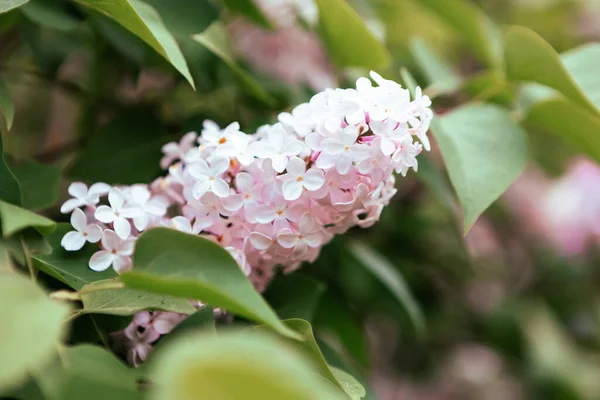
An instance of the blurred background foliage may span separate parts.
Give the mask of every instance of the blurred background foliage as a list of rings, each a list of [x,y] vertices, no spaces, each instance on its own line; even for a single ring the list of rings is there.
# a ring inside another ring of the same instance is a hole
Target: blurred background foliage
[[[351,86],[355,78],[374,68],[405,84],[411,75],[434,99],[434,110],[441,115],[462,104],[485,101],[507,107],[518,121],[525,115],[529,98],[516,92],[524,89],[493,74],[494,50],[483,45],[488,26],[521,25],[532,29],[561,53],[600,37],[600,3],[583,0],[348,0],[376,41],[383,41],[386,52],[331,33],[340,23],[335,13],[318,15],[319,23],[297,11],[285,11],[284,1],[263,1],[263,12],[243,1],[147,0],[179,45],[187,65],[157,51],[161,44],[129,31],[97,9],[84,7],[87,1],[35,0],[0,15],[0,101],[4,117],[2,141],[5,159],[21,185],[22,205],[58,221],[66,221],[58,212],[70,181],[121,183],[149,182],[159,175],[160,146],[192,130],[200,131],[206,117],[224,125],[237,120],[248,134],[328,85]],[[294,273],[276,278],[264,295],[282,318],[300,317],[312,322],[320,345],[331,365],[344,368],[366,384],[369,399],[600,399],[600,274],[598,253],[592,244],[577,252],[563,252],[533,218],[543,194],[535,189],[564,174],[579,156],[578,148],[558,136],[544,135],[545,129],[528,126],[530,166],[516,187],[489,208],[464,238],[460,212],[437,145],[421,158],[420,172],[398,182],[398,192],[374,228],[353,230],[325,247],[318,261]],[[88,316],[75,320],[71,343],[96,343],[102,339],[90,333]],[[103,316],[106,331],[122,329],[129,322],[125,317]],[[470,25],[447,10],[463,10],[481,23]],[[42,274],[40,278],[49,288],[59,289],[63,286]],[[319,32],[307,38],[293,30]],[[319,0],[321,11],[333,4]],[[531,96],[542,96],[529,87]]]

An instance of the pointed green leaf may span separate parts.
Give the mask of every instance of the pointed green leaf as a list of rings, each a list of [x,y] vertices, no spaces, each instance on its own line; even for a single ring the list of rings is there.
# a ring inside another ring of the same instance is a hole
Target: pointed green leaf
[[[565,66],[578,85],[599,110],[600,108],[600,74],[597,73],[595,66],[600,63],[600,44],[596,43],[591,43],[573,49],[560,55]]]
[[[192,314],[197,310],[185,299],[162,295],[158,295],[123,287],[121,288],[114,288],[117,281],[113,279],[108,280],[98,281],[87,284],[82,287],[79,293],[83,304],[83,312],[88,313],[118,315],[126,316],[135,314],[140,311],[149,310],[155,310],[168,311],[186,314]]]
[[[60,169],[53,166],[40,164],[30,160],[23,160],[18,162],[14,161],[8,163],[11,170],[19,182],[21,191],[22,201],[22,207],[35,210],[47,208],[55,204],[58,199],[58,187],[60,179]]]
[[[13,9],[21,6],[27,3],[30,0],[0,0],[0,13],[5,13]]]
[[[335,377],[339,381],[347,395],[353,400],[359,400],[366,396],[366,391],[362,384],[351,375],[348,373],[340,369],[334,367],[330,367]]]
[[[391,57],[386,48],[366,25],[363,20],[349,4],[346,0],[316,0],[319,10],[319,18],[318,29],[322,39],[325,44],[332,59],[340,67],[363,67],[373,69],[379,69],[388,66],[391,61]]]
[[[194,88],[194,82],[189,70],[186,62],[177,43],[171,34],[165,27],[160,16],[153,7],[139,0],[115,0],[111,1],[99,0],[76,0],[78,3],[91,8],[100,13],[114,20],[128,30],[140,38],[149,45],[174,66],[187,80]]]
[[[403,277],[395,266],[382,256],[367,246],[359,242],[355,241],[348,246],[349,250],[354,257],[384,285],[388,288],[405,311],[411,322],[414,330],[418,337],[424,337],[426,330],[425,322],[420,308],[417,303]]]
[[[30,211],[8,203],[0,201],[0,221],[2,228],[2,232],[4,237],[12,236],[15,233],[28,227],[33,227],[41,233],[46,234],[53,232],[56,226],[55,222],[47,218]]]
[[[11,128],[13,123],[15,111],[14,106],[11,95],[4,81],[5,80],[0,79],[0,110],[2,111],[4,118],[4,125],[2,129],[3,132],[8,132]]]
[[[72,347],[65,348],[60,352],[61,357],[48,367],[37,371],[35,375],[38,384],[48,400],[78,400],[82,399],[91,400],[142,400],[142,393],[137,390],[137,375],[134,369],[128,367],[109,352],[99,347],[90,345],[79,345]]]
[[[274,312],[255,289],[228,252],[222,247],[208,239],[165,228],[155,228],[143,233],[137,240],[133,259],[134,271],[121,275],[121,280],[129,287],[156,293],[200,300],[214,307],[221,307],[233,313],[269,326],[283,335],[296,338],[296,334],[282,323]]]
[[[500,107],[489,105],[468,105],[459,108],[446,115],[437,118],[432,126],[434,135],[439,145],[452,183],[462,206],[465,234],[484,211],[498,198],[519,175],[524,167],[527,156],[527,138],[525,132],[511,118],[508,112]]]
[[[21,189],[18,181],[15,176],[6,163],[3,148],[3,144],[0,137],[0,201],[2,201],[16,205],[21,205]]]
[[[72,252],[64,250],[60,244],[63,236],[68,232],[73,230],[72,226],[67,223],[60,223],[51,235],[46,237],[52,249],[51,254],[36,254],[32,256],[34,266],[76,290],[79,290],[86,284],[97,281],[112,278],[117,276],[116,272],[112,269],[100,272],[93,271],[88,266],[89,259],[94,253],[99,250],[97,244],[86,244],[82,250]]]
[[[535,82],[555,89],[574,102],[586,108],[591,112],[598,113],[598,109],[573,78],[558,54],[546,41],[533,31],[524,27],[515,26],[508,29],[504,38],[504,47],[507,78],[514,80]]]
[[[434,50],[422,39],[414,39],[411,43],[412,54],[416,60],[418,65],[425,75],[429,84],[428,91],[433,95],[449,93],[457,90],[462,84],[462,80],[459,74],[454,70],[452,66],[436,54]]]
[[[536,129],[556,135],[572,145],[576,149],[586,154],[600,163],[600,118],[597,114],[591,113],[565,98],[556,98],[536,103],[530,109],[524,121],[524,125],[529,129]]]
[[[28,371],[44,362],[48,361],[55,351],[59,340],[62,336],[63,320],[68,316],[68,307],[50,300],[45,293],[30,280],[19,275],[0,275],[0,318],[4,328],[0,332],[0,391],[17,386],[24,381]]]
[[[264,294],[265,298],[281,319],[298,318],[311,322],[321,298],[325,290],[325,285],[315,279],[308,276],[296,273],[289,275],[282,275],[275,278],[271,283]]]
[[[462,34],[465,41],[469,44],[481,61],[485,62],[489,67],[499,66],[501,63],[501,42],[498,30],[493,23],[481,9],[467,0],[451,0],[447,1],[433,0],[421,0],[420,4],[426,6],[450,26]]]
[[[341,391],[316,374],[303,358],[275,339],[255,333],[246,333],[242,334],[226,333],[221,335],[189,336],[164,347],[153,360],[152,378],[156,385],[149,398],[153,400],[206,398],[211,399],[311,400],[317,399],[340,400],[345,398]]]
[[[78,28],[80,24],[80,22],[69,14],[61,7],[54,2],[54,0],[48,1],[37,0],[29,3],[22,7],[20,10],[28,19],[37,24],[50,28],[68,32]]]
[[[236,63],[234,53],[228,39],[227,33],[225,27],[221,21],[214,21],[206,30],[199,34],[194,35],[193,39],[202,45],[218,57],[232,70],[249,93],[257,99],[267,104],[272,104],[274,101],[271,95],[262,88],[251,75]]]

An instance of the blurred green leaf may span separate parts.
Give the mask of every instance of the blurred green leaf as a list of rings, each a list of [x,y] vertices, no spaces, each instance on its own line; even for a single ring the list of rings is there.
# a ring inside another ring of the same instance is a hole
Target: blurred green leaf
[[[331,58],[338,67],[363,67],[373,69],[379,69],[387,67],[391,61],[391,57],[384,45],[380,42],[365,24],[363,20],[345,0],[316,0],[319,10],[319,19],[318,30]]]
[[[116,272],[112,269],[100,272],[93,271],[88,266],[88,262],[91,256],[99,248],[94,244],[86,244],[83,249],[75,252],[69,252],[63,249],[60,243],[64,235],[73,229],[69,223],[60,223],[52,234],[46,237],[52,248],[52,253],[47,255],[37,254],[32,256],[34,266],[51,276],[66,284],[75,290],[79,290],[86,284],[97,281],[117,277]]]
[[[158,310],[175,312],[185,314],[192,314],[197,310],[185,299],[161,295],[157,295],[127,288],[114,288],[114,284],[119,282],[114,279],[109,279],[90,283],[83,286],[79,292],[83,306],[83,313],[106,314],[128,316],[144,310]]]
[[[0,110],[2,111],[4,119],[4,124],[2,128],[2,133],[7,133],[11,128],[13,123],[15,111],[14,106],[11,95],[3,79],[0,79]]]
[[[425,321],[419,306],[413,296],[403,277],[396,267],[383,257],[367,246],[357,241],[353,241],[348,245],[348,249],[355,259],[359,261],[364,268],[370,272],[388,288],[405,311],[410,320],[412,327],[419,338],[423,338],[426,333],[426,328]]]
[[[202,45],[218,57],[232,70],[249,93],[257,99],[267,104],[271,104],[275,101],[270,94],[264,90],[260,84],[256,82],[254,78],[246,71],[236,63],[234,53],[229,42],[225,27],[221,21],[215,21],[205,30],[201,33],[193,36],[193,39]]]
[[[469,1],[465,0],[451,0],[447,1],[433,0],[421,0],[419,3],[428,8],[436,14],[451,27],[462,34],[463,38],[473,49],[480,60],[484,62],[490,67],[497,67],[501,65],[501,44],[498,29],[483,11]]]
[[[598,110],[594,104],[578,85],[565,66],[557,52],[539,35],[527,28],[515,26],[508,29],[504,38],[504,47],[507,78],[512,80],[536,82],[555,89],[574,102],[597,114]]]
[[[597,114],[591,113],[582,108],[577,104],[564,98],[556,98],[534,104],[529,110],[527,115],[524,121],[524,125],[529,129],[538,129],[556,135],[572,145],[575,148],[600,162],[600,118]]]
[[[113,355],[100,347],[89,345],[80,345],[65,348],[60,352],[61,357],[52,364],[38,371],[35,376],[42,391],[49,400],[104,400],[108,399],[115,400],[142,400],[142,395],[137,389],[136,380],[137,376],[135,371],[125,365]]]
[[[223,0],[227,8],[234,14],[238,14],[246,17],[253,22],[262,27],[270,29],[274,29],[273,24],[265,16],[261,10],[254,2],[245,0]]]
[[[341,298],[341,295],[334,295],[330,289],[323,298],[316,313],[314,326],[316,331],[320,332],[324,332],[335,335],[346,351],[354,357],[359,364],[366,367],[369,362],[367,344],[363,328],[358,320],[353,314],[347,299]]]
[[[440,204],[446,207],[453,212],[458,209],[458,205],[450,183],[447,177],[440,167],[433,162],[429,156],[426,154],[419,159],[419,172],[416,176],[438,200]]]
[[[91,137],[73,165],[66,174],[74,180],[80,180],[88,183],[101,182],[112,184],[133,184],[141,182],[149,182],[159,175],[160,171],[159,162],[162,156],[161,147],[169,141],[164,128],[152,109],[144,108],[136,108],[123,111]]]
[[[600,76],[597,72],[594,66],[600,64],[600,44],[596,43],[591,43],[576,48],[561,54],[561,58],[565,66],[578,85],[592,102],[596,107],[600,109]]]
[[[439,94],[444,94],[453,92],[460,88],[462,84],[462,80],[460,76],[449,63],[445,61],[422,39],[417,38],[412,40],[411,45],[412,53],[416,60],[418,65],[425,75],[429,84],[428,91],[431,96],[435,96]]]
[[[195,83],[199,90],[212,84],[212,71],[218,63],[215,62],[216,56],[210,51],[196,42],[191,36],[202,32],[213,22],[218,19],[219,13],[216,7],[208,0],[148,0],[147,2],[159,12],[167,29],[174,35],[180,45]]]
[[[27,3],[30,0],[0,0],[0,13],[5,13],[13,9],[21,6]]]
[[[600,373],[600,366],[594,358],[581,352],[569,338],[567,333],[561,327],[559,323],[544,304],[522,303],[520,319],[522,328],[527,338],[528,354],[535,372],[541,376],[550,377],[569,384],[575,390],[585,399],[597,399],[600,395],[600,382],[597,378]]]
[[[17,386],[24,381],[28,371],[48,360],[56,350],[57,341],[62,337],[63,320],[68,316],[68,307],[50,300],[43,291],[27,278],[17,275],[0,275],[0,319],[4,327],[1,334],[0,347],[0,390],[5,390]]]
[[[204,398],[209,399],[311,400],[316,399],[341,400],[346,397],[313,371],[307,362],[278,341],[255,334],[224,334],[218,335],[192,336],[180,340],[164,348],[154,359],[152,377],[156,384],[156,389],[152,391],[150,398],[155,400]]]
[[[54,221],[30,211],[8,203],[0,201],[0,217],[2,229],[2,233],[5,238],[11,236],[15,233],[28,227],[32,227],[43,234],[48,234],[54,231],[56,227],[56,223]]]
[[[24,160],[16,162],[9,162],[10,168],[13,173],[19,182],[21,191],[22,203],[23,207],[34,210],[47,208],[55,204],[58,199],[58,187],[60,179],[60,169],[53,166],[40,164],[30,160]]]
[[[281,322],[275,313],[257,292],[229,253],[219,245],[207,239],[166,228],[155,228],[143,233],[137,240],[134,255],[134,271],[121,275],[121,279],[128,287],[163,294],[200,300],[214,307],[220,307],[251,320],[267,325],[283,335],[294,338],[298,336]]]
[[[194,88],[194,83],[184,57],[177,43],[171,34],[165,27],[159,15],[153,7],[139,0],[116,0],[109,2],[102,0],[76,0],[78,3],[91,8],[100,13],[114,20],[143,40],[173,65],[187,80]]]
[[[21,205],[21,189],[18,181],[15,176],[6,163],[4,154],[2,137],[0,140],[0,201],[8,202],[15,205]]]
[[[357,381],[353,376],[346,372],[338,368],[330,367],[335,377],[339,381],[347,395],[353,400],[359,400],[366,396],[366,392],[365,389],[360,382]]]
[[[325,289],[325,285],[315,279],[305,275],[296,273],[291,275],[282,275],[275,278],[269,285],[264,295],[265,298],[270,305],[277,313],[281,319],[298,318],[311,322]]]
[[[527,157],[527,138],[525,133],[512,119],[507,111],[499,107],[491,105],[467,105],[456,109],[450,113],[437,118],[432,125],[434,135],[440,147],[451,180],[461,202],[464,222],[464,233],[468,232],[480,215],[484,211],[500,196],[519,175],[524,167]]]
[[[67,13],[63,10],[60,3],[53,1],[32,0],[20,9],[23,14],[34,23],[50,28],[68,32],[78,28],[79,26],[79,21]]]
[[[400,71],[400,75],[405,88],[409,90],[411,96],[414,98],[416,93],[416,89],[418,85],[412,74],[405,68],[401,68]]]

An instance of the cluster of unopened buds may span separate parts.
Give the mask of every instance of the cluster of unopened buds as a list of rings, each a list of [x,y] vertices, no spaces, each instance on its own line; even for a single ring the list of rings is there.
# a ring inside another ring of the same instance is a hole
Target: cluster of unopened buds
[[[355,89],[328,89],[312,97],[310,101],[278,116],[278,123],[261,127],[254,135],[246,135],[235,122],[223,129],[211,121],[205,121],[200,137],[194,132],[186,134],[179,143],[168,143],[163,148],[164,156],[160,163],[169,173],[150,184],[115,188],[98,182],[89,188],[80,183],[73,183],[68,191],[73,196],[62,207],[63,212],[70,213],[74,231],[66,234],[61,245],[68,250],[78,250],[87,242],[100,243],[100,250],[90,258],[89,267],[97,272],[113,267],[118,273],[130,269],[135,239],[143,231],[155,226],[166,226],[191,234],[201,235],[221,244],[233,257],[258,290],[262,291],[279,265],[286,271],[296,269],[303,261],[315,261],[321,247],[337,235],[355,226],[369,227],[379,219],[382,210],[396,192],[394,171],[405,176],[409,169],[418,170],[417,154],[431,146],[426,135],[433,115],[430,100],[418,87],[412,101],[409,91],[371,71],[374,86],[369,78],[358,78]],[[168,216],[166,210],[179,209],[179,216]],[[109,204],[98,205],[107,196]]]

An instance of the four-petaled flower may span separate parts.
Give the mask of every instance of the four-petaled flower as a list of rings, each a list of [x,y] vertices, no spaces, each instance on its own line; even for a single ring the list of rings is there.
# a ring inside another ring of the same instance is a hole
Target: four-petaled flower
[[[71,224],[75,229],[75,231],[68,232],[61,240],[61,246],[68,251],[76,251],[82,248],[86,242],[97,243],[102,238],[102,229],[96,224],[88,224],[86,214],[80,209],[76,207],[71,216]]]
[[[112,223],[115,233],[122,239],[126,239],[130,236],[131,230],[131,225],[127,218],[138,218],[143,215],[143,211],[138,207],[134,205],[125,204],[125,198],[121,190],[114,188],[108,193],[109,206],[104,205],[97,208],[94,215],[98,221],[108,224]]]
[[[95,271],[103,271],[107,269],[112,265],[115,271],[119,273],[128,270],[131,266],[131,259],[130,257],[133,253],[135,240],[132,238],[124,240],[120,239],[114,231],[106,229],[103,233],[101,243],[103,248],[104,249],[93,254],[89,262],[89,267]]]
[[[282,186],[283,195],[286,200],[296,200],[301,196],[304,188],[310,191],[314,191],[322,187],[325,181],[324,174],[322,170],[314,167],[306,170],[306,163],[297,157],[292,157],[289,161],[286,169],[287,171],[286,177],[287,177]]]
[[[68,192],[73,198],[66,201],[60,208],[61,213],[68,213],[79,207],[96,205],[99,201],[101,195],[104,195],[109,192],[110,186],[104,183],[95,183],[88,189],[84,183],[78,182],[74,182],[68,187]]]
[[[209,190],[219,197],[224,198],[228,197],[230,190],[229,186],[222,176],[229,168],[231,162],[226,158],[224,157],[214,158],[210,166],[203,160],[199,160],[189,165],[189,174],[197,180],[193,188],[193,196],[197,199],[201,198]]]

